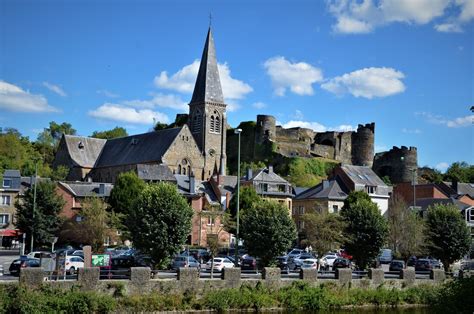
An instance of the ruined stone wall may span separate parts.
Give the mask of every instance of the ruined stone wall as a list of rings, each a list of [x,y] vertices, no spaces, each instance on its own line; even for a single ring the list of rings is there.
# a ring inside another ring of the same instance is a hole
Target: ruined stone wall
[[[413,171],[417,169],[418,166],[417,161],[417,147],[412,147],[408,148],[405,146],[401,146],[401,148],[394,146],[390,151],[379,153],[375,155],[373,165],[374,172],[380,177],[388,176],[393,184],[407,182],[411,182],[413,178]]]
[[[268,140],[274,141],[276,136],[276,121],[274,117],[270,115],[257,115],[257,123],[256,128],[255,141],[257,144],[261,144]]]

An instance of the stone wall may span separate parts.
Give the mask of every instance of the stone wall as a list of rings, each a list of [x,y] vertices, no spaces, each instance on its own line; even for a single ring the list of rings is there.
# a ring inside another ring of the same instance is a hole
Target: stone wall
[[[411,182],[413,179],[413,171],[417,169],[417,147],[412,147],[408,148],[404,146],[400,148],[395,146],[387,152],[377,153],[374,158],[373,169],[376,174],[380,177],[388,176],[393,184],[407,182]]]

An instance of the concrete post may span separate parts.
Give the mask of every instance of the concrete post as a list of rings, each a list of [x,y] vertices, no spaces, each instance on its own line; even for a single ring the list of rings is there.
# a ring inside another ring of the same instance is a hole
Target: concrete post
[[[318,273],[316,269],[300,269],[299,278],[302,280],[306,281],[313,282],[317,281],[318,275]]]
[[[147,284],[150,280],[151,276],[151,269],[148,267],[131,267],[131,274],[130,279],[132,284],[134,284],[138,286]]]
[[[91,246],[88,245],[83,247],[84,261],[84,267],[87,268],[91,267],[91,260],[92,250]]]
[[[349,268],[337,268],[335,274],[336,278],[339,282],[340,284],[344,285],[350,283],[352,280],[352,270]]]
[[[197,269],[195,268],[179,268],[178,271],[177,278],[179,281],[183,281],[184,282],[180,284],[182,285],[186,285],[188,283],[196,283],[199,279],[199,274]]]
[[[400,271],[400,279],[403,279],[405,284],[408,286],[412,285],[414,283],[416,276],[415,270],[411,269],[404,269]]]
[[[444,270],[438,269],[432,269],[430,273],[430,279],[434,280],[436,282],[443,282],[446,278],[446,276]]]
[[[20,272],[20,285],[28,287],[32,287],[32,288],[41,286],[44,280],[45,275],[43,269],[41,268],[23,268]]]
[[[383,283],[384,281],[384,273],[383,269],[378,269],[370,268],[368,272],[368,276],[370,280],[371,279],[373,284],[375,285],[379,285]]]
[[[91,267],[89,268],[79,268],[78,271],[78,282],[80,286],[81,286],[83,290],[94,290],[97,286],[99,282],[100,274],[100,268],[98,267]]]
[[[263,280],[272,281],[277,281],[281,279],[281,270],[278,268],[265,267],[263,270],[262,274],[262,278]]]
[[[236,288],[240,287],[241,275],[241,269],[239,268],[224,268],[222,271],[221,277],[225,282],[225,286],[228,288]]]

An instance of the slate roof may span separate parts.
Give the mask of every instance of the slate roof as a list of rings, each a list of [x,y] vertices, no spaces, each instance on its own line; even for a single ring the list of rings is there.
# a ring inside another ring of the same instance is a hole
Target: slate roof
[[[177,183],[178,191],[185,196],[189,196],[201,194],[204,194],[204,196],[210,204],[219,204],[218,198],[214,192],[211,185],[208,181],[203,181],[195,179],[195,192],[191,192],[189,184],[190,182],[190,177],[187,175],[182,175],[174,174]]]
[[[423,211],[427,210],[430,206],[437,204],[444,205],[454,205],[461,211],[465,210],[467,208],[471,207],[471,205],[462,202],[454,198],[443,199],[439,198],[426,198],[422,199],[417,199],[416,204],[417,207],[421,207]]]
[[[64,139],[66,143],[69,154],[73,161],[81,167],[93,168],[95,164],[101,153],[107,140],[88,137],[77,136],[69,135],[64,135]]]
[[[356,185],[383,186],[387,186],[375,173],[370,167],[364,166],[359,166],[349,165],[343,164],[345,165],[341,165],[341,168],[349,177]]]
[[[308,199],[320,199],[341,200],[345,200],[348,195],[343,189],[337,180],[325,180],[319,184],[295,196],[295,200]]]
[[[457,189],[455,189],[456,185],[451,182],[442,182],[445,184],[449,187],[456,193],[460,195],[468,195],[472,198],[474,198],[474,183],[457,183]]]
[[[209,28],[202,56],[199,70],[192,98],[191,103],[200,103],[209,102],[224,103],[224,99],[221,86],[217,64],[215,49],[211,28]]]
[[[109,183],[87,182],[57,182],[62,186],[70,192],[75,196],[79,197],[96,196],[103,196],[108,197],[114,185]],[[99,186],[104,183],[104,193],[102,194],[99,193]]]
[[[156,162],[162,162],[162,158],[182,129],[182,127],[151,132],[125,137],[107,140],[95,167],[105,167],[132,164]]]
[[[137,174],[140,179],[147,181],[163,181],[176,182],[176,179],[169,167],[165,165],[151,164],[137,164]]]
[[[18,170],[17,170],[8,169],[4,171],[3,176],[4,177],[12,178],[17,177],[21,177],[20,171]]]
[[[247,180],[247,178],[243,179],[247,181],[254,181],[274,183],[283,183],[288,184],[290,183],[271,170],[267,169],[269,168],[265,168],[263,169],[257,170],[250,180]]]
[[[3,179],[9,179],[10,183],[8,187],[4,187],[3,184],[5,182],[0,182],[0,189],[6,190],[19,191],[21,187],[21,178],[20,171],[18,170],[14,170],[8,169],[10,170],[5,170],[3,174]]]

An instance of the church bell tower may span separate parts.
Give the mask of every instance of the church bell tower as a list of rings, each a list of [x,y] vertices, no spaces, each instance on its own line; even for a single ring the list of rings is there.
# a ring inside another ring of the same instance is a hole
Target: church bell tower
[[[209,27],[192,98],[189,104],[189,114],[188,125],[204,157],[204,169],[202,175],[203,180],[207,179],[215,174],[225,175],[226,169],[226,105],[224,101],[217,63],[214,43],[211,28]]]

